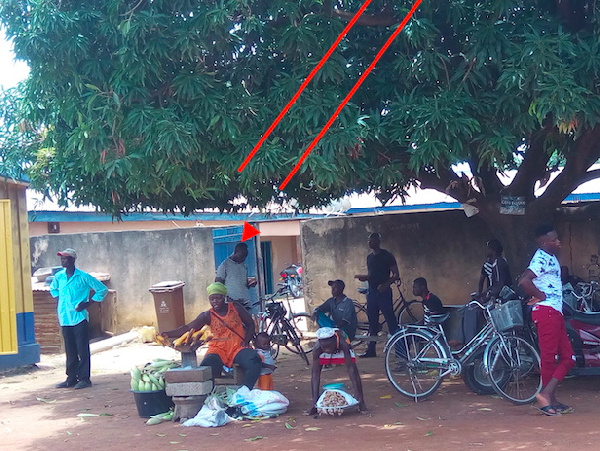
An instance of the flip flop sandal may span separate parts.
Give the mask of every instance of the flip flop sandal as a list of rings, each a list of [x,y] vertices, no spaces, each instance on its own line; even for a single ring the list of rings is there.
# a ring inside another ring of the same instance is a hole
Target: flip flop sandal
[[[574,412],[574,408],[561,403],[554,405],[553,407],[555,411],[560,413],[563,414],[573,413]]]
[[[551,405],[549,405],[542,407],[532,406],[532,407],[545,415],[550,416],[561,416],[561,413],[558,412],[555,407]]]

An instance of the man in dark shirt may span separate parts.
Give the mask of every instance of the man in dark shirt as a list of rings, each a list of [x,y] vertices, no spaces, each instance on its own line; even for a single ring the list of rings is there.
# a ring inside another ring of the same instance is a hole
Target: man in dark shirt
[[[486,302],[492,297],[497,297],[503,287],[512,285],[512,278],[507,261],[503,256],[503,248],[500,242],[496,239],[491,239],[486,244],[486,259],[482,267],[477,296],[481,301]],[[464,343],[468,343],[477,333],[479,329],[478,325],[483,317],[480,309],[466,309],[463,313],[463,331]],[[485,280],[487,283],[487,289],[483,291]]]
[[[373,233],[369,236],[368,244],[372,251],[367,258],[368,275],[360,274],[354,276],[361,281],[368,281],[369,285],[367,296],[367,313],[369,321],[369,334],[373,336],[377,335],[379,327],[379,312],[383,313],[388,326],[388,330],[391,335],[399,328],[393,307],[391,284],[396,281],[400,282],[400,278],[396,260],[390,252],[380,247],[381,241],[381,237],[379,233]],[[358,357],[376,357],[376,342],[373,341],[368,343],[367,352]]]
[[[486,249],[488,258],[491,262],[491,274],[487,296],[497,297],[504,286],[511,286],[513,283],[509,267],[507,261],[503,256],[503,248],[500,242],[495,239],[493,239],[487,242]]]
[[[445,313],[442,301],[435,295],[429,291],[426,279],[422,277],[420,277],[414,280],[412,290],[414,295],[422,298],[422,301],[424,313],[424,319],[427,323],[427,318],[432,315],[436,315]]]
[[[345,283],[340,279],[327,282],[331,288],[332,297],[315,309],[313,314],[318,324],[322,327],[336,327],[344,331],[351,342],[355,338],[357,326],[357,316],[353,301],[344,294]]]

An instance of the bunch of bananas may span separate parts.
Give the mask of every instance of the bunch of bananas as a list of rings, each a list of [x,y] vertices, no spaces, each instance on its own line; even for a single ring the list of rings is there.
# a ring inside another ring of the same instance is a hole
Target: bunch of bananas
[[[172,341],[168,338],[158,334],[156,338],[156,342],[164,346],[170,346],[181,352],[183,347],[192,348],[198,348],[208,341],[212,339],[212,336],[209,325],[205,325],[199,330],[191,329]]]
[[[163,390],[166,385],[164,377],[164,373],[168,370],[179,366],[179,364],[171,360],[155,359],[154,361],[145,365],[141,369],[138,367],[134,367],[131,371],[131,389],[135,391],[139,391],[143,392]]]

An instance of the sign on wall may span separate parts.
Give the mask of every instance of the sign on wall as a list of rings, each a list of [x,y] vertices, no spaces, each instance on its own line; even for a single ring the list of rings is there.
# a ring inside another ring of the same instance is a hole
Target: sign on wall
[[[500,211],[499,209],[500,214],[513,215],[525,215],[525,196],[501,196]]]

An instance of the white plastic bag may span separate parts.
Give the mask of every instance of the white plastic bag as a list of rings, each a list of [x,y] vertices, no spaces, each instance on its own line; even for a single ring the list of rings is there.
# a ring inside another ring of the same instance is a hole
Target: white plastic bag
[[[262,390],[257,389],[249,390],[246,386],[242,386],[232,397],[230,405],[240,407],[241,412],[245,415],[252,417],[275,416],[285,413],[289,404],[289,400],[279,392]]]
[[[215,397],[210,397],[196,416],[184,422],[181,426],[187,426],[216,427],[225,425],[229,422],[234,421],[234,419],[227,415],[219,400]]]
[[[326,389],[321,395],[318,400],[316,404],[317,409],[319,413],[328,414],[334,414],[334,412],[341,414],[342,410],[355,406],[360,403],[353,396],[342,390],[336,389]],[[346,401],[347,405],[334,407],[324,406],[323,403],[325,397],[329,392],[334,392],[340,394]]]

